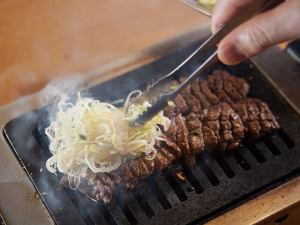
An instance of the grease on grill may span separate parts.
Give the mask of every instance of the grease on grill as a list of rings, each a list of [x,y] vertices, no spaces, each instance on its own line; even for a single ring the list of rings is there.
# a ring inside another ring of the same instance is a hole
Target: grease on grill
[[[177,173],[176,171],[176,177],[177,177],[179,181],[184,182],[186,181],[186,178],[183,172],[182,171],[178,171]]]

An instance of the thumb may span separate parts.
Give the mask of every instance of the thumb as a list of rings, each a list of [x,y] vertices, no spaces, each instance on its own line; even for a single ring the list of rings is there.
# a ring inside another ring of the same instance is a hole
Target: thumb
[[[285,2],[276,8],[256,16],[250,20],[243,24],[233,31],[222,40],[218,46],[219,58],[223,63],[230,65],[236,64],[244,60],[261,52],[265,49],[280,42],[295,39],[300,36],[300,31],[299,26],[300,22],[300,1],[296,0]]]

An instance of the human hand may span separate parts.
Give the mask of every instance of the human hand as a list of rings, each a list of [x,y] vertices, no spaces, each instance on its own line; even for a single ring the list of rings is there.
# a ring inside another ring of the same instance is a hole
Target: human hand
[[[287,0],[273,9],[255,16],[235,29],[220,42],[218,46],[218,51],[219,59],[224,63],[230,65],[236,64],[244,60],[249,57],[253,56],[278,43],[295,39],[300,38],[300,0]],[[254,1],[252,0],[219,0],[215,8],[212,20],[212,31],[214,32],[231,18],[239,12],[239,9]]]

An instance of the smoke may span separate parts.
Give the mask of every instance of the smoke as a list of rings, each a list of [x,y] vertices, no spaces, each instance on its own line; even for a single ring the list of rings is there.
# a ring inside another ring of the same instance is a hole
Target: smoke
[[[59,78],[52,81],[46,85],[46,86],[41,92],[40,100],[42,103],[45,102],[54,104],[57,103],[63,99],[68,99],[78,91],[83,89],[83,88],[87,86],[87,82],[86,81],[82,75],[73,75],[63,78]]]
[[[40,121],[45,120],[47,124],[54,119],[57,112],[57,107],[60,102],[65,102],[74,99],[74,97],[78,91],[82,92],[81,94],[85,96],[89,94],[83,89],[87,86],[87,82],[83,75],[75,74],[76,75],[71,75],[61,78],[55,79],[48,83],[45,87],[40,93],[39,100],[42,104],[47,103],[46,110],[47,115],[43,115]],[[43,133],[45,131],[39,130]],[[38,124],[39,129],[41,126]],[[44,126],[41,128],[44,129]]]

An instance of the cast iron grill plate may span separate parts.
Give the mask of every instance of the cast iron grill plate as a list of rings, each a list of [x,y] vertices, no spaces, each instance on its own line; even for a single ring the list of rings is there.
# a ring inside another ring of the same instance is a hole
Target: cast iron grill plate
[[[242,77],[249,81],[251,88],[250,96],[259,98],[267,102],[274,113],[278,118],[282,128],[273,134],[265,136],[256,141],[246,140],[238,151],[232,152],[208,152],[198,157],[198,167],[191,169],[179,160],[176,165],[160,174],[154,175],[142,182],[140,186],[131,192],[122,191],[116,193],[112,203],[107,205],[100,203],[95,203],[76,191],[68,190],[59,184],[59,177],[48,172],[45,167],[46,160],[50,155],[48,147],[48,141],[43,133],[43,129],[47,124],[47,107],[23,115],[11,121],[5,126],[4,134],[20,162],[25,169],[57,225],[74,225],[111,224],[115,225],[152,224],[201,224],[264,192],[273,188],[299,175],[300,169],[300,122],[299,117],[295,112],[273,88],[259,71],[251,63],[247,62],[238,66],[229,68],[219,65],[232,73]],[[126,97],[130,91],[144,87],[161,74],[166,74],[168,68],[172,68],[195,48],[196,44],[177,51],[143,67],[89,89],[88,93],[97,99],[111,101]],[[186,177],[186,182],[179,181],[174,174],[178,171],[183,171]],[[200,58],[194,65],[201,62]]]

